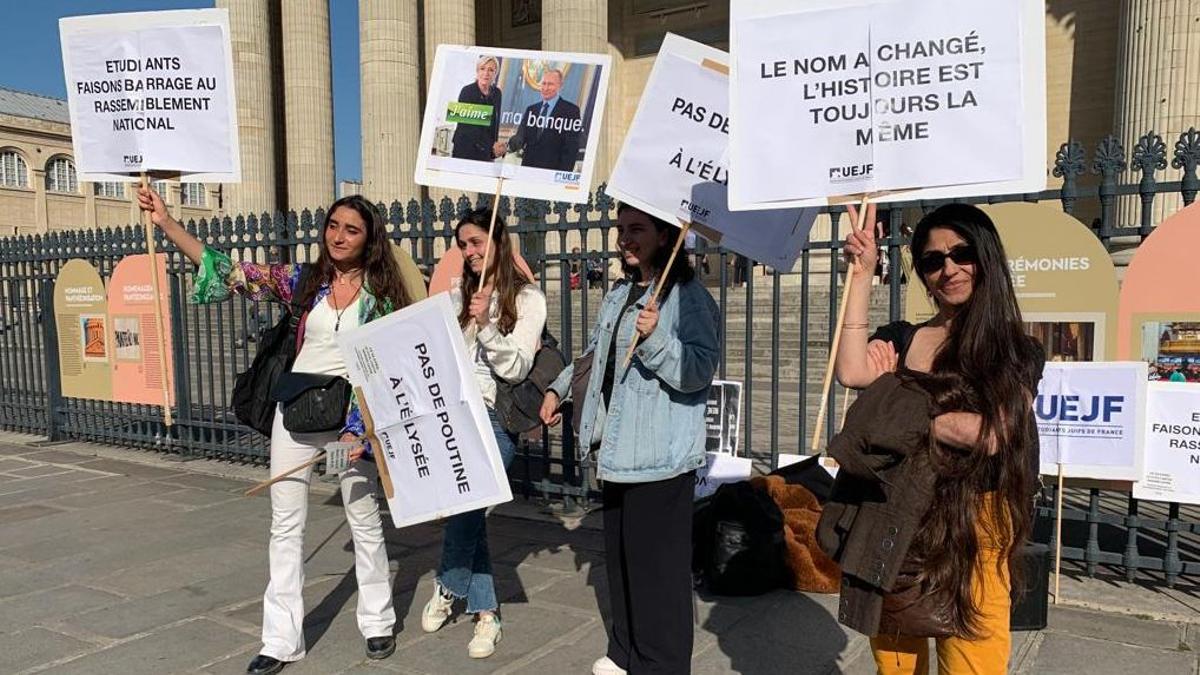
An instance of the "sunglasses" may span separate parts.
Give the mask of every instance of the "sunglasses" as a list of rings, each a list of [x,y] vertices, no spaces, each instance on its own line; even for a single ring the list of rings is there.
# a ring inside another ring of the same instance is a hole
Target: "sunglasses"
[[[954,247],[949,252],[931,251],[924,253],[917,261],[916,266],[921,273],[928,275],[943,269],[947,257],[957,265],[976,264],[978,259],[975,247],[968,245]]]

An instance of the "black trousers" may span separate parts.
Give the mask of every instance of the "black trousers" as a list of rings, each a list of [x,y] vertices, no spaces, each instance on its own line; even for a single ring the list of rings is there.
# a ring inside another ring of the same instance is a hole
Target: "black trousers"
[[[615,483],[606,481],[603,486],[603,508],[607,572],[612,620],[607,655],[619,666],[636,675],[644,673],[690,673],[694,624],[692,592],[691,563],[694,471],[667,480],[644,483]]]

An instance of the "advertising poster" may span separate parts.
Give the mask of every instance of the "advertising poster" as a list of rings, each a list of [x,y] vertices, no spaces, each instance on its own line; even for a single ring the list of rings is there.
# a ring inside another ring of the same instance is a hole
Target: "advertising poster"
[[[75,160],[81,181],[132,180],[141,172],[157,171],[182,172],[194,181],[237,182],[241,179],[237,113],[227,9],[204,9],[172,11],[93,15],[62,18],[59,25]]]
[[[1048,362],[1102,361],[1115,358],[1118,283],[1111,257],[1091,230],[1075,218],[1054,207],[1027,203],[1012,203],[981,206],[996,225],[1007,256],[1013,285],[1028,333],[1042,342]],[[906,319],[914,323],[926,322],[936,311],[915,272],[910,270],[906,290]]]
[[[114,347],[111,363],[114,401],[160,405],[163,401],[163,383],[165,379],[170,404],[174,403],[174,394],[172,337],[169,329],[171,318],[165,254],[158,254],[155,266],[161,293],[158,302],[163,315],[164,335],[157,336],[155,317],[155,305],[150,276],[150,259],[148,255],[127,256],[118,263],[109,282],[108,305],[111,324],[110,340]],[[166,349],[166,372],[163,371],[160,349]]]
[[[58,342],[57,346],[63,396],[99,400],[113,400],[113,391],[110,361],[113,351],[108,331],[108,305],[104,283],[96,269],[83,259],[69,260],[61,269],[55,281],[54,298],[54,313]]]
[[[438,45],[431,77],[418,152],[415,180],[418,184],[494,194],[499,177],[505,179],[504,195],[581,203],[587,200],[597,152],[610,68],[609,55]]]

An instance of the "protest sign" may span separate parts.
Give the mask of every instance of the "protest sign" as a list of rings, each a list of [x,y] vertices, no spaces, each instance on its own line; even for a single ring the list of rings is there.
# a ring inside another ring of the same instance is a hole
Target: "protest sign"
[[[696,470],[695,481],[694,499],[699,499],[712,495],[720,485],[748,480],[752,470],[752,460],[719,452],[706,452],[706,465]]]
[[[611,196],[671,223],[688,222],[703,228],[702,234],[712,242],[785,272],[791,269],[805,244],[818,210],[814,209],[782,209],[751,214],[731,212],[728,206],[729,82],[727,53],[670,33],[665,35],[606,190]]]
[[[858,0],[828,0],[806,3],[776,3],[765,0],[734,0],[731,4],[731,116],[730,204],[735,210],[777,208],[811,203],[810,199],[855,194],[879,195],[878,200],[946,198],[980,193],[1032,192],[1045,188],[1044,6],[1034,0],[899,0],[869,3]]]
[[[1146,365],[1139,362],[1098,362],[1094,363],[1047,363],[1034,404],[1041,454],[1041,473],[1060,474],[1065,477],[1122,480],[1136,480],[1142,476],[1142,427],[1145,416]]]
[[[129,180],[141,172],[158,171],[188,174],[189,181],[238,182],[240,178],[237,115],[227,9],[170,11],[64,17],[59,24],[75,159],[80,180]]]
[[[1155,382],[1148,384],[1143,477],[1133,485],[1134,498],[1196,504],[1200,503],[1200,387],[1181,383]]]
[[[611,61],[608,55],[458,46],[439,44],[431,75],[414,179],[417,184],[489,193],[496,192],[499,179],[504,181],[504,195],[581,203],[587,200],[596,157]]]
[[[705,417],[706,433],[706,449],[711,452],[719,452],[737,455],[740,428],[742,383],[736,381],[714,380],[710,387]]]
[[[512,497],[506,473],[479,388],[448,295],[441,293],[339,336],[339,344],[353,384],[363,392],[371,423],[368,433],[376,453],[386,464],[394,494],[388,500],[392,517],[398,528],[510,501]]]
[[[1041,204],[1011,203],[980,206],[996,225],[1005,252],[1014,289],[1025,324],[1025,330],[1043,345],[1048,361],[1102,361],[1116,357],[1118,281],[1111,256],[1093,232],[1074,216]],[[906,290],[905,319],[913,323],[921,323],[933,317],[936,310],[922,283],[911,278]],[[913,274],[910,261],[906,266],[906,273]]]
[[[777,469],[796,464],[809,458],[812,455],[784,453],[777,454]],[[837,462],[828,456],[822,456],[817,463],[831,476],[836,477],[838,466]]]
[[[65,263],[55,279],[54,296],[54,311],[61,386],[63,395],[67,397],[100,400],[112,400],[112,379],[110,357],[107,298],[104,283],[96,269],[85,260],[73,259]]]
[[[113,349],[112,368],[113,400],[132,403],[161,404],[165,398],[170,406],[174,401],[173,356],[170,330],[164,330],[160,337],[155,319],[156,306],[166,319],[164,325],[169,326],[170,311],[169,294],[159,294],[156,303],[150,277],[151,271],[150,257],[144,254],[124,257],[114,268],[108,286],[108,307]],[[154,269],[159,278],[159,288],[167,288],[166,254],[158,254]]]

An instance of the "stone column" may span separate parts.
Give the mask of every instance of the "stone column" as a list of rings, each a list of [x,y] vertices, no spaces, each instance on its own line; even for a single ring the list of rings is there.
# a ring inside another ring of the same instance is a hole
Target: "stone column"
[[[373,201],[409,200],[419,195],[414,179],[416,153],[420,133],[418,52],[419,48],[417,0],[359,0],[363,194]]]
[[[432,2],[427,0],[424,4],[424,22],[425,76],[426,90],[430,80],[438,44],[462,45],[469,46],[476,44],[475,5],[474,0],[439,0]],[[443,197],[449,197],[454,201],[462,194],[462,190],[453,190],[441,188],[428,188],[429,198],[439,205]]]
[[[240,184],[225,185],[225,205],[227,213],[234,215],[276,210],[276,196],[274,99],[272,93],[273,58],[271,48],[270,0],[216,0],[216,7],[229,9],[230,27],[236,88],[242,175]]]
[[[282,35],[285,99],[285,128],[287,151],[287,208],[297,211],[327,207],[334,199],[334,171],[330,25],[328,0],[289,0],[282,5]]]
[[[1172,159],[1174,145],[1180,134],[1193,126],[1200,127],[1200,3],[1188,0],[1123,0],[1119,37],[1118,76],[1116,91],[1116,128],[1131,164],[1135,146],[1142,135],[1152,130],[1160,134],[1165,142],[1168,162]],[[1158,223],[1182,207],[1180,195],[1160,194],[1154,200],[1154,222]],[[1121,209],[1121,225],[1138,225],[1139,212],[1135,196],[1126,207]],[[1166,175],[1175,178],[1179,174],[1168,167]],[[1133,173],[1126,176],[1132,181],[1141,174]]]
[[[582,52],[601,54],[609,53],[608,36],[608,4],[600,0],[544,0],[542,4],[542,49],[551,51]],[[592,187],[606,180],[610,170],[608,144],[608,137],[615,128],[609,125],[614,122],[619,105],[611,94],[617,84],[614,71],[609,78],[609,99],[604,116],[606,121],[602,126],[595,164],[595,171]]]

